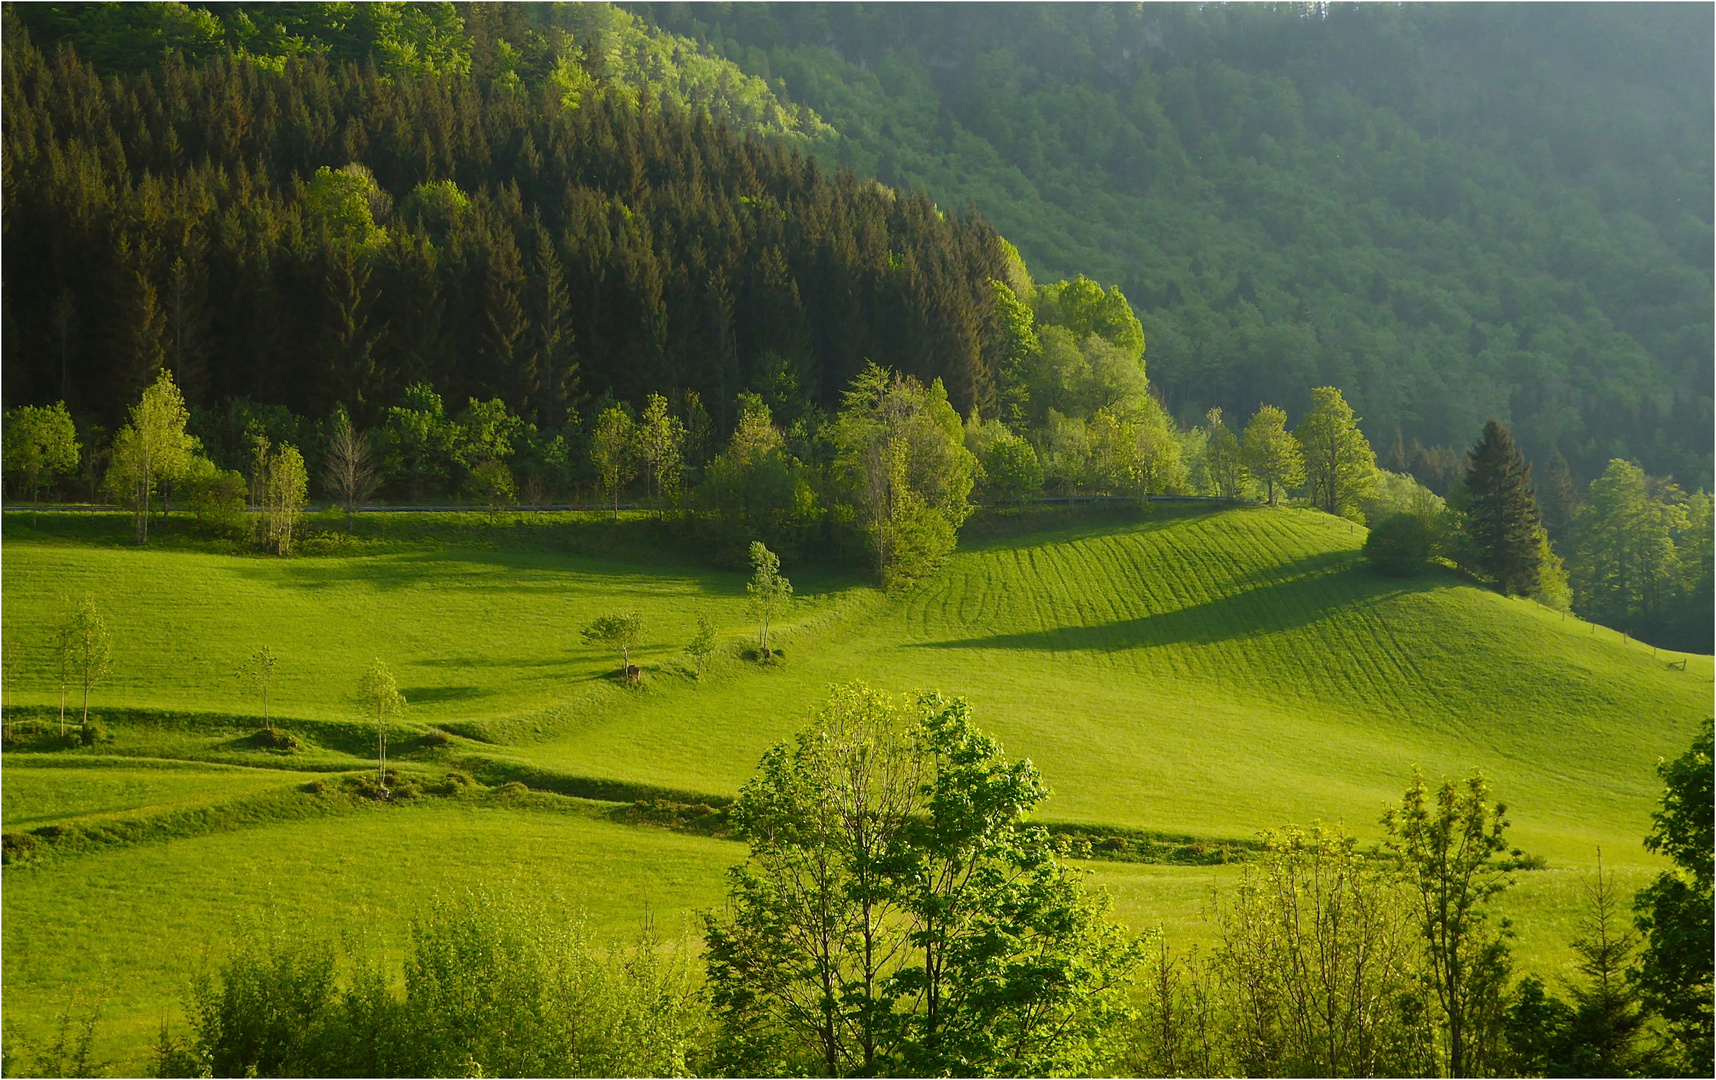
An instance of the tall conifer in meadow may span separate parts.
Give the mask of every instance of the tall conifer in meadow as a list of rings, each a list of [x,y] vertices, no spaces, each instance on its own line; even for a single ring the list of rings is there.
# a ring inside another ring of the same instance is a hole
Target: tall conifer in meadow
[[[1487,423],[1481,438],[1469,453],[1469,464],[1464,480],[1468,501],[1465,523],[1478,569],[1493,580],[1497,588],[1506,595],[1529,594],[1538,585],[1541,548],[1537,533],[1540,523],[1531,481],[1531,471],[1504,425],[1493,419]]]

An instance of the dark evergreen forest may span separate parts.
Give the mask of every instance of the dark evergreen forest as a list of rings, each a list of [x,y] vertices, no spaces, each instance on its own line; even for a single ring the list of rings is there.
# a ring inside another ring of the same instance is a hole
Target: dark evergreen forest
[[[342,403],[360,425],[373,426],[411,383],[428,382],[449,401],[498,397],[527,421],[559,427],[572,409],[608,394],[639,405],[648,391],[698,391],[725,430],[738,392],[757,391],[785,418],[806,405],[830,406],[868,358],[922,378],[942,377],[961,412],[989,404],[998,354],[989,280],[1004,275],[1005,243],[976,213],[944,214],[923,194],[900,193],[825,167],[784,141],[739,136],[708,115],[605,92],[598,62],[559,78],[500,78],[493,59],[547,39],[508,7],[465,10],[470,60],[423,71],[308,52],[274,59],[227,51],[192,64],[174,49],[142,71],[102,74],[65,39],[42,49],[12,8],[5,23],[5,394],[7,405],[57,401],[111,428],[164,364],[196,408],[245,397],[320,418]]]
[[[1622,457],[1692,489],[1712,484],[1712,8],[1677,4],[1376,4],[636,4],[629,7],[780,84],[840,132],[828,155],[900,188],[923,186],[944,205],[978,204],[1045,280],[1080,273],[1120,285],[1144,321],[1151,380],[1181,422],[1195,422],[1211,404],[1248,417],[1262,399],[1300,415],[1312,386],[1341,385],[1391,468],[1410,467],[1439,490],[1462,450],[1491,417],[1507,423],[1535,462],[1561,451],[1581,485]],[[1413,440],[1455,452],[1415,455]]]

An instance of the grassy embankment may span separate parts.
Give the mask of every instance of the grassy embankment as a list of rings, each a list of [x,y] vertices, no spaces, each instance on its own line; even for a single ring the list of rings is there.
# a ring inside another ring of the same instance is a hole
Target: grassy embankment
[[[7,1027],[36,1033],[73,986],[107,1002],[112,1054],[134,1057],[201,949],[268,904],[309,930],[373,929],[392,948],[422,894],[498,877],[559,895],[613,934],[638,924],[646,905],[671,923],[720,899],[722,869],[739,855],[729,841],[630,825],[614,802],[483,793],[384,810],[299,790],[310,774],[362,769],[370,738],[347,697],[359,671],[378,655],[392,666],[411,705],[394,754],[408,774],[464,770],[482,779],[616,801],[655,796],[716,802],[735,792],[768,744],[791,733],[835,681],[857,677],[895,689],[933,688],[970,697],[980,721],[1041,767],[1057,793],[1043,812],[1049,820],[1230,842],[1286,820],[1343,820],[1367,838],[1417,762],[1433,777],[1482,768],[1513,809],[1515,842],[1556,869],[1526,875],[1508,903],[1521,925],[1521,958],[1541,969],[1564,964],[1569,901],[1596,848],[1635,885],[1656,866],[1638,846],[1657,790],[1651,766],[1681,749],[1710,701],[1711,658],[1690,657],[1685,673],[1614,633],[1464,584],[1450,572],[1406,583],[1375,577],[1356,558],[1362,530],[1307,511],[1157,509],[1153,516],[1114,510],[1036,513],[976,524],[944,573],[891,601],[847,573],[789,568],[801,599],[778,633],[785,662],[763,668],[740,656],[755,632],[744,610],[743,575],[705,570],[640,522],[567,514],[491,530],[477,515],[364,519],[358,537],[288,561],[222,552],[187,538],[135,550],[117,517],[7,516],[4,617],[8,708],[39,716],[59,699],[47,676],[47,628],[67,597],[94,592],[115,629],[115,675],[94,698],[114,738],[98,748],[6,756],[5,830],[70,829],[78,843],[48,839],[6,874]],[[1094,863],[1127,921],[1202,938],[1209,887],[1234,868]],[[575,630],[596,613],[644,612],[646,687],[630,691],[610,679],[618,661],[580,643]],[[304,745],[288,755],[251,746],[261,702],[232,672],[263,643],[281,657],[270,710]],[[691,679],[681,648],[701,612],[722,629],[724,650],[702,682]],[[445,746],[423,739],[430,726],[454,733]]]

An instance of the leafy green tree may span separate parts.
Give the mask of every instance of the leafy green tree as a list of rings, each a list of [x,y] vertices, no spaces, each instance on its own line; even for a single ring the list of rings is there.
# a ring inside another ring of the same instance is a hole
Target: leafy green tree
[[[618,506],[620,490],[636,475],[635,438],[635,424],[628,411],[616,405],[605,409],[598,417],[590,439],[590,455],[597,472],[599,487],[612,498],[614,519],[618,521]]]
[[[1669,857],[1675,868],[1661,873],[1634,897],[1635,921],[1647,940],[1634,974],[1647,1006],[1668,1022],[1675,1066],[1683,1075],[1702,1076],[1711,1073],[1713,1058],[1713,973],[1712,944],[1716,939],[1716,893],[1713,889],[1713,862],[1716,858],[1716,799],[1713,793],[1713,726],[1707,719],[1689,749],[1674,761],[1658,763],[1657,772],[1665,785],[1660,808],[1652,814],[1653,828],[1644,841],[1648,850]]]
[[[71,472],[79,465],[80,450],[75,427],[63,402],[47,407],[24,406],[6,411],[2,432],[4,437],[3,458],[5,472],[14,476],[25,495],[39,498],[43,489],[53,483],[56,474]]]
[[[1363,553],[1372,566],[1382,573],[1400,577],[1411,576],[1427,569],[1436,552],[1436,537],[1433,525],[1422,515],[1409,512],[1394,513],[1372,528],[1364,544]]]
[[[176,476],[184,469],[196,447],[196,441],[184,430],[190,414],[168,370],[162,369],[154,383],[145,389],[140,400],[130,411],[129,423],[115,435],[107,483],[108,488],[134,504],[137,541],[140,545],[146,542],[151,499],[162,479]]]
[[[746,584],[751,612],[759,617],[759,655],[765,659],[769,656],[768,636],[771,620],[792,600],[792,584],[779,573],[779,557],[758,540],[750,544],[750,557],[753,570],[752,579]]]
[[[1469,454],[1469,466],[1463,479],[1466,496],[1464,519],[1477,569],[1505,595],[1527,595],[1537,590],[1541,557],[1539,521],[1531,479],[1531,471],[1505,426],[1492,418]]]
[[[706,916],[709,986],[722,1027],[716,1064],[753,1073],[1032,1075],[1089,1072],[1100,1062],[1126,1011],[1125,989],[1140,948],[1108,921],[1105,905],[1084,892],[1075,873],[1060,864],[1047,834],[1023,818],[1048,793],[1032,765],[1008,761],[997,744],[976,730],[964,702],[927,695],[913,705],[860,685],[839,686],[813,726],[767,753],[733,809],[733,821],[751,850],[747,862],[731,870],[728,910]]]
[[[1043,490],[1043,464],[1036,459],[1036,452],[1024,438],[1008,431],[1005,435],[990,442],[978,459],[983,475],[983,494],[992,500],[1023,500]]]
[[[1264,835],[1264,853],[1258,867],[1247,869],[1229,904],[1218,909],[1223,936],[1214,961],[1231,1003],[1235,1026],[1229,1033],[1244,1075],[1288,1075],[1347,1076],[1416,1075],[1399,1053],[1406,1041],[1397,1002],[1412,993],[1421,975],[1416,956],[1416,937],[1396,870],[1387,860],[1360,853],[1356,838],[1336,829],[1287,827]]]
[[[939,379],[928,387],[871,363],[851,384],[832,434],[837,479],[873,554],[884,585],[892,588],[932,572],[955,546],[957,531],[971,511],[968,498],[974,482],[975,461],[965,446],[962,425]]]
[[[685,429],[678,419],[669,415],[667,399],[659,394],[650,394],[636,432],[636,456],[643,468],[652,501],[658,501],[658,508],[667,501],[677,499],[684,463]]]
[[[410,499],[419,500],[441,489],[449,479],[449,470],[457,437],[456,427],[446,415],[442,399],[428,383],[413,383],[403,392],[400,404],[389,409],[382,427],[382,442],[386,449],[386,470],[389,475],[404,480]]]
[[[781,551],[793,552],[822,514],[805,465],[788,448],[782,432],[774,425],[771,411],[758,395],[744,392],[738,398],[739,420],[726,448],[709,463],[697,499],[704,521],[713,527],[717,558],[743,564],[750,541],[759,538]]]
[[[1275,505],[1277,488],[1290,489],[1304,482],[1305,476],[1304,456],[1299,443],[1286,431],[1286,413],[1275,406],[1261,405],[1243,432],[1242,448],[1246,464],[1255,478],[1266,486],[1268,504]]]
[[[1218,407],[1210,410],[1208,414],[1210,425],[1207,437],[1206,461],[1211,482],[1220,498],[1237,499],[1245,494],[1245,480],[1247,473],[1244,455],[1239,438],[1222,423],[1222,409]]]
[[[622,661],[621,673],[628,682],[637,682],[637,670],[629,663],[629,650],[636,646],[641,636],[643,623],[641,612],[632,612],[628,614],[612,614],[599,617],[582,628],[581,635],[585,643],[603,647],[618,653]]]
[[[1293,432],[1303,456],[1305,476],[1313,505],[1336,516],[1361,516],[1357,504],[1374,487],[1376,470],[1374,453],[1357,425],[1357,419],[1337,387],[1319,387],[1312,390],[1312,406]]]
[[[696,675],[700,679],[708,659],[715,651],[717,640],[716,630],[706,615],[699,615],[696,633],[685,648],[685,652],[692,657],[696,666]]]
[[[88,594],[71,615],[59,640],[59,645],[82,692],[82,714],[80,725],[86,736],[89,730],[88,702],[91,689],[110,673],[112,660],[111,635],[92,595]]]
[[[1578,515],[1574,532],[1573,586],[1580,613],[1611,625],[1632,626],[1637,618],[1651,619],[1665,611],[1672,597],[1679,568],[1679,553],[1673,540],[1685,523],[1685,508],[1652,492],[1643,471],[1636,465],[1616,458],[1590,486],[1585,506]]]
[[[367,249],[377,249],[386,241],[386,232],[375,221],[376,216],[385,216],[391,208],[391,200],[365,165],[354,163],[337,170],[324,166],[318,169],[307,185],[304,198],[305,207],[311,218],[324,226],[333,238]]]
[[[1041,347],[1035,328],[1035,317],[1028,303],[1004,282],[991,279],[990,284],[993,303],[992,314],[999,346],[997,399],[1002,418],[1014,425],[1024,424],[1034,415],[1031,397],[1031,374]]]
[[[378,761],[377,786],[383,793],[387,793],[387,746],[389,721],[406,707],[406,699],[398,689],[396,680],[383,662],[378,658],[359,680],[355,696],[360,706],[376,719],[378,736]]]
[[[263,514],[264,544],[282,556],[291,556],[295,534],[308,496],[308,477],[303,457],[295,446],[288,443],[278,446],[267,460]]]
[[[1412,895],[1430,983],[1437,1001],[1443,1066],[1451,1077],[1484,1076],[1495,1060],[1502,1031],[1499,1005],[1510,967],[1504,919],[1499,933],[1488,925],[1490,902],[1512,883],[1495,858],[1507,849],[1503,836],[1508,824],[1504,805],[1489,803],[1488,785],[1476,773],[1461,786],[1447,780],[1432,798],[1417,770],[1398,808],[1390,808],[1381,819],[1387,834],[1384,846],[1399,858]]]

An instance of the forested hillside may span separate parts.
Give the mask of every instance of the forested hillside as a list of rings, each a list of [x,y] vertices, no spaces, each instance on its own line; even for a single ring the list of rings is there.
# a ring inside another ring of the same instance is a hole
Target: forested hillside
[[[736,393],[756,389],[783,415],[806,403],[830,404],[870,357],[924,378],[943,377],[962,412],[989,391],[997,355],[985,348],[992,279],[1003,275],[1004,243],[977,215],[944,215],[922,194],[897,194],[800,156],[789,140],[740,138],[713,107],[675,108],[603,65],[602,36],[525,25],[517,8],[471,10],[469,71],[385,69],[303,48],[287,58],[228,53],[191,65],[176,51],[141,72],[103,77],[72,47],[42,52],[10,7],[5,33],[5,351],[7,404],[67,400],[72,411],[112,426],[165,364],[194,408],[246,397],[321,418],[339,402],[368,427],[413,383],[427,382],[453,401],[497,397],[529,421],[562,425],[571,405],[606,395],[641,404],[645,392],[699,391],[726,431]],[[527,80],[517,74],[532,48],[540,52]]]
[[[1083,273],[1121,286],[1144,320],[1152,381],[1184,421],[1215,405],[1244,417],[1263,399],[1302,411],[1310,386],[1343,386],[1379,450],[1403,441],[1394,468],[1413,464],[1412,441],[1461,449],[1489,416],[1508,423],[1537,462],[1559,448],[1583,483],[1623,456],[1690,489],[1711,484],[1711,9],[1698,5],[1317,5],[635,4],[633,9],[784,85],[841,132],[829,155],[905,190],[922,186],[944,206],[974,201],[1044,277]]]

